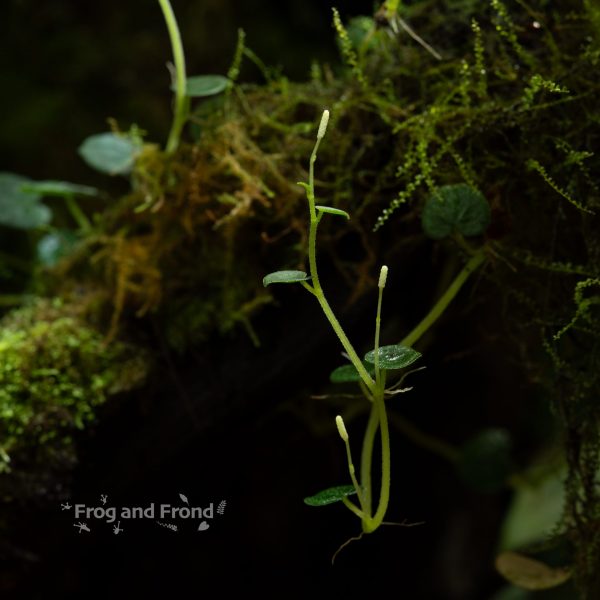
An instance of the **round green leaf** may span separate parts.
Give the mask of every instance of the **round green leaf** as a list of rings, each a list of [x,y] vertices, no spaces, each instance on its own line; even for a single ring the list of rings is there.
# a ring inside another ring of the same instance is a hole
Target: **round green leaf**
[[[304,503],[310,506],[322,506],[343,500],[343,498],[356,493],[355,488],[351,485],[332,487],[324,490],[310,497],[304,498]]]
[[[30,179],[11,173],[0,173],[0,224],[21,229],[33,229],[43,226],[50,222],[52,215],[51,210],[41,202],[40,194],[22,191],[24,187],[32,183]]]
[[[465,184],[441,186],[426,202],[422,214],[422,226],[425,233],[433,239],[441,239],[456,231],[465,236],[474,236],[482,234],[490,223],[490,211],[489,204],[481,193]]]
[[[87,164],[98,171],[111,175],[121,175],[128,174],[132,169],[137,151],[136,145],[130,140],[112,133],[101,133],[86,138],[79,148],[79,153]]]
[[[400,345],[389,345],[378,348],[379,368],[388,370],[395,369],[401,369],[413,363],[423,355],[417,351],[408,347]],[[364,356],[365,361],[373,365],[376,355],[373,349]]]
[[[292,283],[305,281],[309,279],[308,275],[304,271],[290,270],[272,272],[263,278],[263,286],[266,287],[273,283]]]
[[[350,220],[350,214],[345,211],[331,207],[318,205],[314,207],[321,212],[344,217]]]
[[[92,196],[98,195],[99,190],[93,187],[75,184],[68,182],[48,180],[49,181],[34,181],[23,186],[22,190],[29,193],[35,193],[41,196],[56,196],[61,197],[77,195]]]
[[[330,381],[333,383],[337,383],[356,382],[363,381],[353,364],[346,364],[335,369],[330,375]],[[363,365],[372,377],[374,375],[374,369],[373,365],[363,361]]]
[[[39,241],[37,245],[37,257],[40,263],[45,266],[51,267],[57,264],[59,260],[70,253],[78,241],[77,235],[73,232],[69,230],[61,230],[43,236]]]
[[[201,75],[188,77],[186,81],[186,95],[189,97],[206,97],[215,95],[220,93],[228,87],[230,82],[228,78],[220,75]],[[171,84],[172,91],[175,91],[175,85]]]
[[[464,480],[475,489],[482,492],[496,492],[504,487],[507,479],[512,471],[512,460],[511,455],[512,445],[509,433],[505,429],[491,428],[482,431],[463,445],[457,467]]]

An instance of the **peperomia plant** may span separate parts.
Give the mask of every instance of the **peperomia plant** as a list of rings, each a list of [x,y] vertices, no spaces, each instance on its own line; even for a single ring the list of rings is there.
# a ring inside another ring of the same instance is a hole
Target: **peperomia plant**
[[[401,388],[404,376],[386,388],[386,384],[395,372],[410,366],[422,356],[411,347],[441,315],[469,276],[486,259],[483,249],[473,251],[464,243],[471,256],[449,287],[421,322],[399,344],[380,346],[382,297],[388,274],[388,266],[381,267],[378,284],[378,299],[375,322],[374,348],[361,359],[342,328],[325,296],[318,273],[316,255],[316,240],[318,225],[325,214],[350,218],[348,213],[339,209],[316,204],[314,185],[314,167],[319,146],[325,135],[329,119],[329,110],[324,110],[319,127],[315,145],[310,158],[308,183],[298,182],[306,191],[310,220],[308,243],[309,272],[290,270],[273,272],[263,278],[264,287],[274,283],[299,283],[315,297],[340,341],[351,364],[341,366],[331,373],[331,382],[357,382],[370,405],[370,414],[364,436],[358,475],[353,462],[348,433],[341,415],[336,416],[336,427],[345,445],[351,485],[332,487],[304,500],[309,506],[321,506],[340,501],[361,520],[363,534],[372,532],[382,525],[389,505],[391,475],[389,430],[386,402],[388,398],[406,390]],[[424,207],[423,222],[425,232],[437,239],[453,234],[460,236],[481,234],[489,223],[489,211],[485,198],[466,186],[454,186],[458,189],[443,189]],[[374,441],[379,431],[381,442],[381,480],[376,507],[374,503],[372,473]],[[353,494],[357,496],[358,504],[349,499]]]

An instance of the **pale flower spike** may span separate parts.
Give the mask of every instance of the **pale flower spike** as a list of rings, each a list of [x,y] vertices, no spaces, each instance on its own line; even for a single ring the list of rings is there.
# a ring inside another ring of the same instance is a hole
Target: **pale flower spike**
[[[346,443],[348,442],[349,438],[343,419],[340,415],[337,415],[335,421],[336,419],[336,423],[339,434],[343,441]]]
[[[325,135],[329,119],[329,110],[325,109],[323,112],[322,116],[317,135],[317,140],[321,140],[324,136]]]
[[[388,273],[388,267],[384,265],[384,266],[381,267],[378,286],[381,290],[385,287]]]

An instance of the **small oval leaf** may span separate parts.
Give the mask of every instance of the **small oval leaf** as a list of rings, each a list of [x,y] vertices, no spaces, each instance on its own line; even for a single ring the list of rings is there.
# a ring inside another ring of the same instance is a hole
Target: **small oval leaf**
[[[466,236],[474,236],[482,234],[490,223],[490,207],[484,196],[478,191],[466,184],[444,185],[428,198],[422,211],[422,226],[425,234],[434,239],[441,239],[449,235],[455,230]]]
[[[266,287],[273,283],[293,283],[305,281],[311,278],[305,272],[296,270],[285,270],[271,273],[263,278],[263,286]]]
[[[61,197],[77,195],[90,196],[98,196],[99,190],[93,187],[71,183],[69,182],[48,180],[46,181],[33,181],[22,186],[22,191],[29,193],[35,193],[41,196],[54,196]]]
[[[419,352],[409,347],[398,345],[383,346],[378,349],[379,367],[387,370],[403,368],[413,363],[422,356]],[[364,356],[365,361],[374,365],[375,353],[373,349]]]
[[[40,195],[36,193],[23,191],[23,187],[32,183],[28,178],[12,173],[0,173],[0,224],[25,230],[38,228],[49,223],[52,217],[52,213],[50,209],[40,202]]]
[[[345,211],[336,208],[325,206],[318,205],[314,207],[321,212],[344,217],[350,220],[350,214]]]
[[[358,382],[363,380],[362,379],[357,370],[353,364],[346,364],[335,369],[330,375],[330,381],[334,383]],[[363,361],[363,365],[372,377],[375,374],[373,365]]]
[[[322,506],[341,501],[343,498],[356,493],[355,488],[351,485],[345,485],[343,486],[332,487],[324,490],[310,497],[305,498],[304,503],[310,506]]]
[[[225,90],[230,85],[230,80],[226,77],[219,75],[201,75],[188,77],[186,81],[186,95],[189,97],[206,97],[218,94]],[[171,84],[172,91],[175,91],[175,85]]]
[[[571,571],[566,568],[553,568],[540,561],[525,556],[515,552],[506,551],[502,553],[496,558],[495,565],[498,572],[506,579],[518,587],[533,591],[553,588],[562,584],[568,580],[571,576]]]
[[[36,248],[38,261],[46,267],[53,267],[64,257],[71,253],[78,241],[78,236],[73,232],[69,230],[58,230],[44,235],[39,241]]]
[[[136,145],[130,140],[124,137],[109,132],[93,135],[86,138],[79,148],[79,153],[87,164],[98,171],[111,175],[128,174],[132,169],[137,151]]]

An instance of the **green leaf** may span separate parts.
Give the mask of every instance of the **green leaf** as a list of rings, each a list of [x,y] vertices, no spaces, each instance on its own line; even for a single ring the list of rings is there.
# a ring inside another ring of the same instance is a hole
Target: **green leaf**
[[[331,487],[304,499],[304,503],[310,506],[322,506],[343,500],[343,498],[356,493],[355,488],[351,485],[345,485],[343,486]]]
[[[470,485],[478,491],[492,493],[503,488],[513,468],[511,453],[512,447],[511,437],[506,430],[497,428],[484,429],[463,445],[457,467],[463,479]]]
[[[498,572],[507,580],[521,588],[534,591],[554,588],[566,582],[571,576],[571,571],[566,568],[551,567],[544,563],[535,559],[513,552],[503,552],[496,558],[495,565]]]
[[[350,219],[350,214],[345,211],[331,207],[317,205],[316,207],[315,205],[316,210],[317,210],[323,213],[326,213],[334,215],[342,216],[348,219]]]
[[[93,187],[75,184],[68,182],[48,180],[49,181],[33,181],[23,185],[22,190],[28,193],[35,193],[41,196],[54,196],[61,197],[78,195],[89,196],[98,196],[99,190]]]
[[[48,224],[52,217],[52,211],[41,202],[40,194],[24,192],[23,187],[32,183],[30,179],[11,173],[0,173],[0,224],[21,229],[34,229]]]
[[[272,272],[263,278],[263,286],[266,287],[273,283],[293,283],[305,281],[309,279],[309,276],[304,271],[290,270]]]
[[[358,382],[363,380],[353,364],[346,364],[335,369],[330,375],[330,382],[335,383]],[[373,365],[363,361],[363,365],[372,377],[375,375]]]
[[[78,236],[73,232],[69,230],[60,230],[46,235],[41,238],[37,245],[37,257],[39,262],[44,266],[51,267],[57,264],[62,258],[70,253],[78,241]]]
[[[532,473],[530,478],[525,474],[528,484],[518,486],[513,496],[502,526],[499,546],[503,549],[510,549],[528,546],[541,541],[547,538],[560,520],[565,500],[565,481],[567,477],[567,467],[563,467],[555,472],[546,473],[544,478],[540,480],[539,474]]]
[[[387,370],[403,368],[413,363],[422,356],[419,352],[409,347],[398,345],[383,346],[378,349],[379,367]],[[365,361],[374,365],[375,353],[373,349],[364,356]]]
[[[441,186],[426,202],[422,214],[422,226],[425,234],[434,239],[441,239],[456,231],[465,236],[474,236],[482,234],[490,223],[490,211],[489,204],[481,193],[465,184]]]
[[[218,94],[225,90],[230,85],[230,80],[226,77],[219,75],[201,75],[188,77],[186,81],[186,95],[189,97],[206,97]],[[176,91],[175,85],[171,84],[171,91]]]
[[[98,171],[111,175],[122,175],[127,174],[131,171],[138,148],[131,140],[113,133],[102,133],[93,135],[85,139],[78,149],[79,153],[87,164]]]

